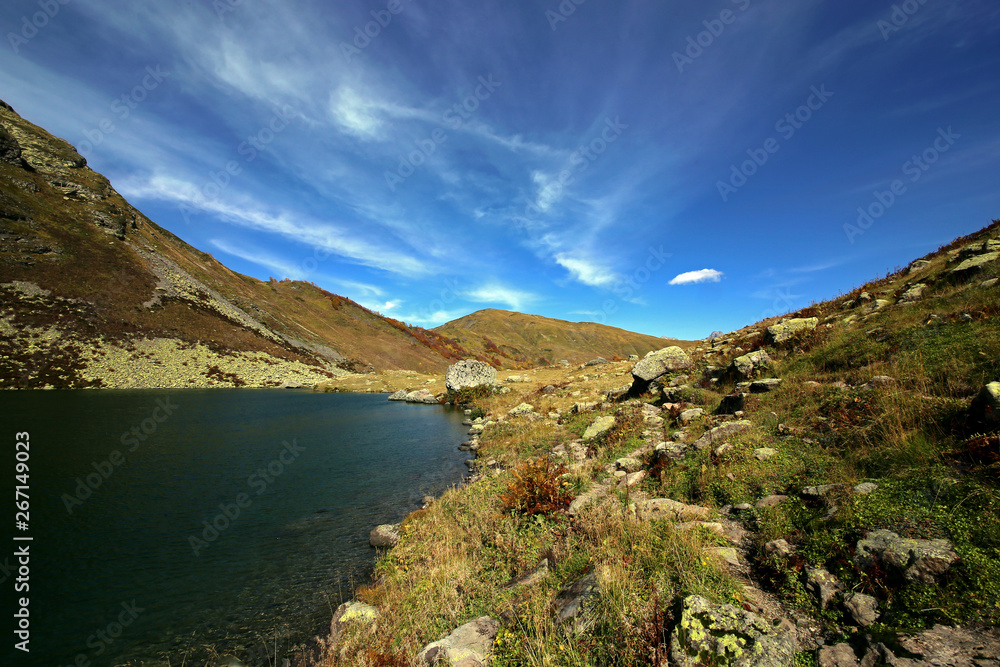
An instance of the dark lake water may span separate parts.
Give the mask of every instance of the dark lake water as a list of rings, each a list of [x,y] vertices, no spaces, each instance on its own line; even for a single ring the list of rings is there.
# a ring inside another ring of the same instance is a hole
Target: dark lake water
[[[333,610],[369,572],[375,556],[366,539],[373,525],[398,521],[418,506],[423,495],[437,495],[463,479],[467,454],[456,450],[466,434],[460,410],[389,402],[384,395],[322,394],[290,390],[219,390],[188,390],[1,392],[0,421],[7,444],[0,491],[5,500],[6,545],[0,553],[0,578],[4,601],[4,665],[203,665],[217,653],[234,655],[252,665],[280,664],[288,649],[326,631]],[[30,433],[30,520],[28,531],[16,531],[14,512],[15,433]],[[30,597],[30,655],[13,649],[14,599]],[[18,567],[14,549],[30,544],[30,593],[14,593]],[[13,542],[12,534],[33,537],[32,542]]]

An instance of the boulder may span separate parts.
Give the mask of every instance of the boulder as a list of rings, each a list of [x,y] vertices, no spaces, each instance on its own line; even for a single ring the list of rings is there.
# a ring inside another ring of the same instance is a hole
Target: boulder
[[[733,414],[744,410],[745,406],[746,393],[736,393],[727,395],[723,398],[717,411],[717,414]]]
[[[376,527],[371,531],[369,539],[370,545],[377,548],[392,548],[398,543],[400,538],[399,529],[399,524],[384,524]]]
[[[601,594],[596,572],[592,571],[561,590],[554,602],[557,618],[560,623],[572,621],[574,633],[581,633],[587,630],[593,623],[595,619],[592,610],[595,604],[600,598]]]
[[[438,400],[428,389],[420,389],[406,395],[406,402],[410,403],[433,404],[438,404]]]
[[[927,289],[927,284],[919,283],[910,287],[902,294],[896,306],[900,306],[910,304],[918,301],[923,298],[924,293]]]
[[[913,636],[903,637],[898,640],[900,657],[896,657],[884,644],[879,644],[881,662],[899,667],[997,667],[1000,663],[1000,640],[994,631],[936,625],[931,629]]]
[[[798,647],[793,630],[777,628],[755,614],[733,606],[713,604],[701,596],[690,596],[684,600],[680,621],[671,636],[670,649],[673,662],[680,667],[699,667],[703,665],[725,665],[729,667],[783,667],[793,665]]]
[[[711,518],[713,511],[708,508],[687,504],[664,498],[644,500],[637,503],[637,514],[640,519],[655,520],[668,519],[676,522],[685,521],[703,521]]]
[[[893,532],[886,530],[877,530],[870,533],[856,544],[855,562],[864,569],[872,567],[877,560],[881,564],[901,571],[906,579],[930,583],[934,583],[935,577],[947,571],[959,559],[950,542],[943,539],[927,540],[904,538]]]
[[[431,667],[435,665],[463,665],[467,667],[481,667],[489,662],[490,651],[500,626],[499,622],[487,616],[483,616],[459,627],[443,639],[432,643],[423,648],[414,660],[415,667]]]
[[[845,595],[843,603],[845,608],[854,620],[856,624],[862,627],[866,627],[874,623],[877,619],[879,615],[877,611],[877,600],[872,596],[860,593],[852,592]]]
[[[584,441],[588,442],[610,431],[615,426],[615,418],[612,416],[605,416],[599,418],[589,425],[582,437]]]
[[[782,383],[782,380],[777,378],[771,378],[767,379],[762,379],[754,381],[748,386],[751,393],[767,393],[780,387]]]
[[[402,389],[390,395],[388,398],[389,401],[406,401],[408,393],[405,389]]]
[[[730,365],[729,369],[731,373],[740,377],[748,378],[753,377],[760,369],[772,367],[773,362],[765,350],[757,350],[756,351],[743,355],[734,359]]]
[[[602,357],[598,357],[589,361],[584,364],[585,367],[589,367],[594,366],[603,365],[608,363],[607,359]]]
[[[1000,382],[991,382],[985,386],[973,400],[970,407],[970,415],[977,424],[993,427],[992,426],[1000,425]]]
[[[1000,259],[1000,252],[989,252],[991,253],[977,255],[965,260],[949,271],[949,276],[956,280],[966,280],[978,274],[984,270],[987,265]]]
[[[794,318],[768,327],[764,334],[765,342],[772,344],[779,344],[787,340],[801,331],[806,331],[815,329],[819,325],[819,320],[815,317],[809,318]]]
[[[522,403],[506,412],[510,416],[516,417],[534,414],[534,407],[527,403]]]
[[[0,162],[9,164],[20,167],[25,166],[22,157],[21,147],[15,137],[0,123]]]
[[[703,449],[717,441],[727,438],[731,436],[750,431],[752,427],[752,423],[748,420],[736,420],[721,425],[710,430],[693,443],[693,447],[699,449]]]
[[[797,551],[796,547],[790,544],[785,539],[777,539],[769,542],[764,545],[764,550],[767,555],[772,555],[784,558],[787,558],[793,555]]]
[[[633,385],[637,390],[642,391],[653,381],[669,373],[692,368],[694,364],[685,352],[679,346],[672,346],[659,350],[650,352],[640,361],[636,364],[632,371],[634,381]]]
[[[353,600],[342,604],[336,610],[331,621],[330,632],[333,642],[338,641],[343,631],[348,625],[357,624],[366,625],[371,623],[377,618],[378,612],[376,608],[361,602]]]
[[[642,468],[642,463],[638,459],[632,458],[621,458],[615,461],[615,466],[617,470],[621,470],[630,473],[638,471]]]
[[[753,454],[756,459],[760,461],[765,461],[777,455],[777,450],[770,448],[764,447],[766,448],[758,448],[754,450]]]
[[[829,607],[838,594],[844,590],[844,586],[837,578],[824,568],[805,566],[805,573],[806,579],[805,586],[806,590],[815,596],[820,604],[820,608],[825,609]]]
[[[755,505],[756,509],[761,509],[775,507],[787,501],[788,497],[784,495],[770,495],[759,500]]]
[[[686,425],[695,420],[701,417],[705,414],[705,410],[698,408],[692,408],[681,412],[678,417],[678,422],[681,424]]]
[[[447,389],[452,392],[456,392],[462,389],[483,386],[492,386],[496,384],[496,370],[488,364],[477,360],[467,359],[452,365],[447,369],[446,378]]]
[[[845,643],[841,643],[831,646],[824,646],[820,648],[817,654],[817,663],[818,667],[858,667],[859,663],[856,655],[850,645]]]

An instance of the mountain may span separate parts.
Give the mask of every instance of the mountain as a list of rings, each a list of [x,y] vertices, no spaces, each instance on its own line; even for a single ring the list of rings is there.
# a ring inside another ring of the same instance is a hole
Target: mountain
[[[439,372],[456,359],[473,355],[437,334],[384,317],[305,281],[263,281],[239,274],[160,227],[129,204],[71,145],[25,120],[0,101],[0,387],[166,386],[307,384],[352,370],[401,368]]]
[[[465,348],[489,359],[496,365],[510,367],[518,365],[549,365],[565,359],[574,364],[584,363],[599,356],[611,359],[615,357],[625,358],[633,354],[643,355],[647,352],[665,347],[665,339],[624,330],[591,322],[573,323],[546,317],[486,308],[433,329],[437,333],[450,339]]]

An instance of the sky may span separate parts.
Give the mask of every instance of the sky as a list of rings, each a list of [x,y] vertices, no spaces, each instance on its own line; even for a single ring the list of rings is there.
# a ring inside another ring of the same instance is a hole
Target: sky
[[[697,339],[833,298],[1000,218],[1000,9],[994,0],[819,1],[459,0],[194,0],[183,2],[128,0],[7,0],[0,8],[0,97],[27,119],[72,143],[129,201],[157,223],[239,272],[254,276],[308,280],[390,317],[429,328],[484,308],[501,308],[573,321],[593,321],[657,336]]]

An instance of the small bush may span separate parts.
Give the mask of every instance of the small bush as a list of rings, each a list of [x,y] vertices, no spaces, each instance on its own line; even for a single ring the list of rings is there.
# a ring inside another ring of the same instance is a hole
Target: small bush
[[[555,466],[547,458],[528,460],[512,472],[513,478],[505,492],[501,493],[501,499],[509,510],[526,515],[544,515],[567,509],[572,499],[569,489],[569,483],[560,477],[567,472],[563,466]]]

